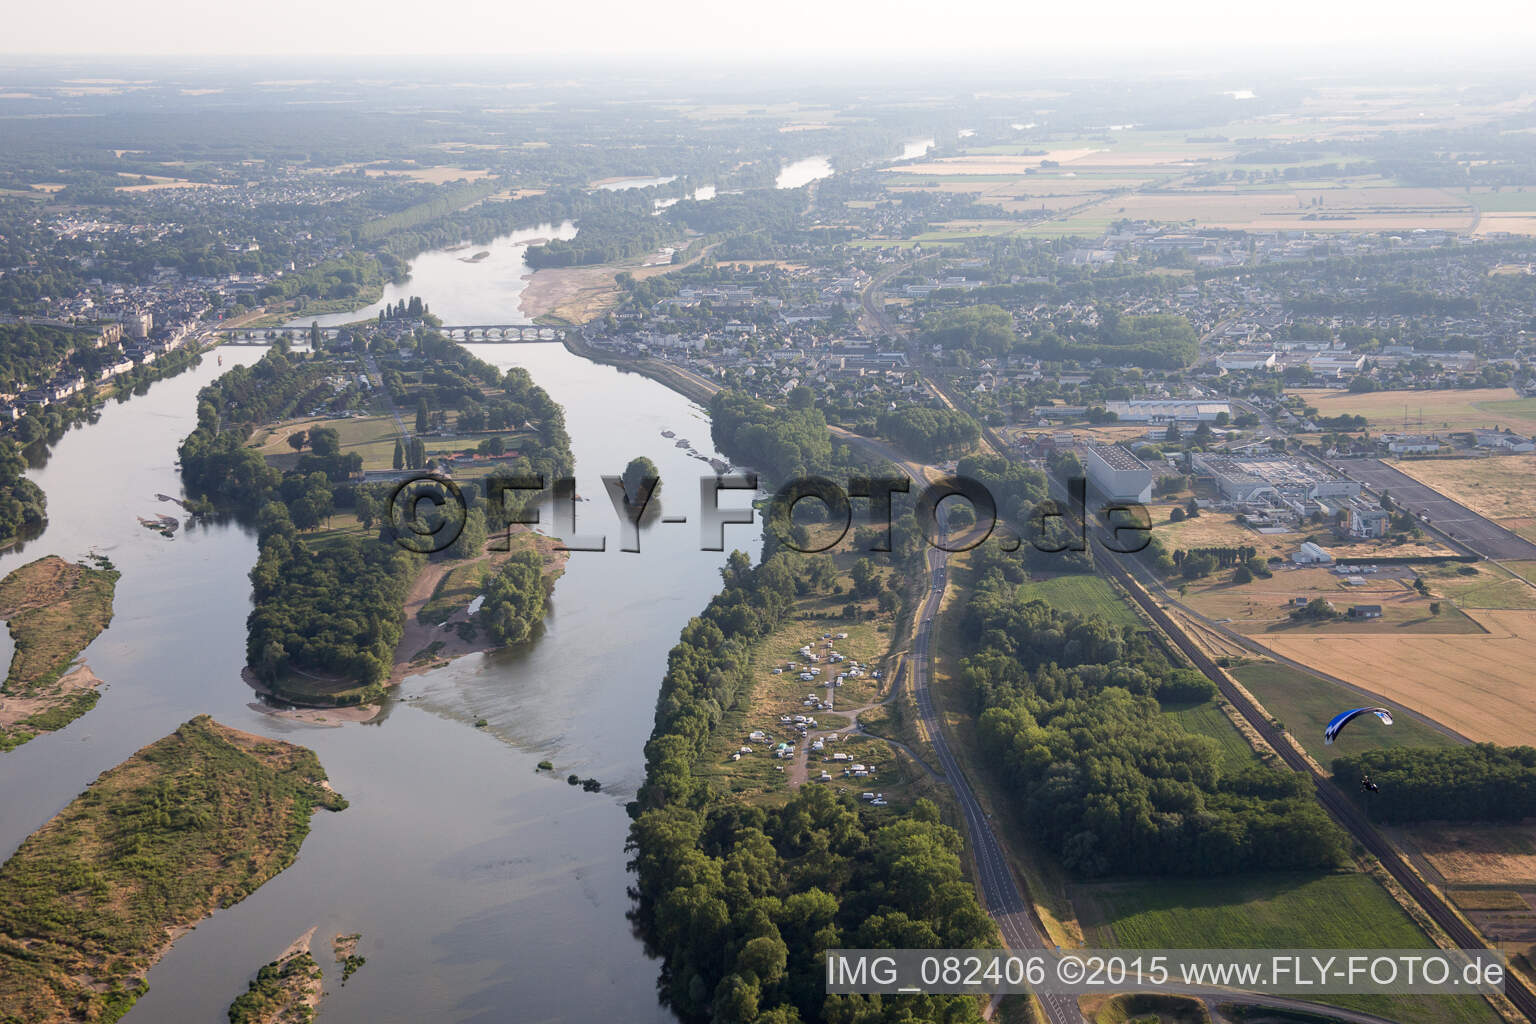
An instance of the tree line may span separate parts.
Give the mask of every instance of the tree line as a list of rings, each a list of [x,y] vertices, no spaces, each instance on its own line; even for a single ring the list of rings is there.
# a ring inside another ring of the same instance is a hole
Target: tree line
[[[904,406],[895,410],[882,413],[875,423],[880,435],[896,443],[904,450],[931,460],[953,456],[973,446],[980,437],[980,429],[975,420],[965,413],[954,409],[917,406]]]
[[[1334,779],[1348,791],[1356,791],[1367,775],[1378,789],[1364,796],[1373,817],[1389,822],[1446,821],[1511,821],[1536,816],[1536,746],[1500,747],[1489,742],[1443,749],[1402,748],[1373,750],[1354,756],[1336,759],[1331,766]]]

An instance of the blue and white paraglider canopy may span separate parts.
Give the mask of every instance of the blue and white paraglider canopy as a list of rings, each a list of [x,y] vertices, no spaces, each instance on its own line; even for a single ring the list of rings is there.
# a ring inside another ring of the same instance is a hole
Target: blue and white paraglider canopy
[[[1324,732],[1325,744],[1332,744],[1343,728],[1359,716],[1367,714],[1374,714],[1385,724],[1389,726],[1393,724],[1391,712],[1387,709],[1379,707],[1362,707],[1346,711],[1333,718],[1326,727]]]

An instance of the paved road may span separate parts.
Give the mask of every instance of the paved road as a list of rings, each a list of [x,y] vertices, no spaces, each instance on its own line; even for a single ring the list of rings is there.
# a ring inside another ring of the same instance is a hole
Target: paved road
[[[363,356],[370,379],[374,385],[376,393],[382,397],[387,411],[395,423],[399,437],[403,441],[412,437],[412,433],[407,431],[403,418],[397,408],[389,391],[384,385],[383,377],[373,354],[365,350]]]
[[[1427,513],[1431,525],[1480,554],[1495,560],[1536,560],[1536,545],[1520,537],[1403,473],[1394,467],[1377,459],[1341,459],[1328,462],[1332,467],[1376,491],[1388,490],[1393,500],[1415,514]]]
[[[947,552],[931,547],[926,555],[930,576],[930,588],[920,608],[910,665],[913,691],[922,724],[930,739],[938,765],[953,790],[963,816],[976,864],[985,906],[998,925],[1006,946],[1013,951],[1055,948],[1045,938],[1009,866],[996,835],[947,744],[928,684],[933,655],[932,642],[933,625],[947,584]],[[1039,996],[1050,1024],[1082,1024],[1083,1018],[1074,997],[1058,994]]]

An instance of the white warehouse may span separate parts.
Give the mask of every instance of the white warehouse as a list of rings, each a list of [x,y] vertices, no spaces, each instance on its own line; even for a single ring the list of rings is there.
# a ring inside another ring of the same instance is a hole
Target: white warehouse
[[[1215,422],[1221,414],[1231,415],[1231,408],[1228,402],[1167,399],[1148,399],[1150,400],[1112,401],[1106,403],[1106,410],[1115,414],[1120,422],[1140,422],[1157,423],[1180,422]]]
[[[1117,445],[1097,443],[1089,443],[1082,448],[1082,461],[1089,479],[1104,496],[1113,501],[1149,502],[1156,472],[1125,449]]]

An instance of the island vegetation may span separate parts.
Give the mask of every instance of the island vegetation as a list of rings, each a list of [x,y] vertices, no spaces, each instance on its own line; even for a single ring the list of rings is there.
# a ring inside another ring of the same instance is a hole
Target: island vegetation
[[[247,991],[236,998],[228,1009],[228,1024],[310,1024],[315,1018],[315,1009],[322,993],[322,973],[305,941],[300,948],[292,949],[276,960],[262,967],[255,978],[250,981]]]
[[[202,715],[108,771],[26,841],[0,869],[0,1019],[42,1024],[74,1020],[116,1021],[147,991],[146,974],[176,936],[219,908],[235,905],[293,862],[307,833],[314,807],[342,810],[347,802],[328,787],[318,759],[308,749],[227,728]]]
[[[0,688],[0,750],[10,750],[41,732],[57,730],[89,710],[99,700],[95,676],[84,666],[69,671],[74,659],[110,624],[118,572],[104,556],[73,564],[51,554],[15,569],[0,581],[0,616],[5,619],[15,647],[4,683]]]
[[[523,529],[508,530],[527,494],[500,488],[500,481],[540,475],[549,481],[569,473],[572,461],[562,410],[520,367],[503,373],[427,327],[397,331],[368,324],[342,344],[306,355],[275,348],[254,365],[230,370],[199,393],[198,427],[181,445],[182,471],[189,490],[219,508],[254,518],[260,537],[258,560],[251,573],[254,607],[249,620],[247,663],[260,684],[284,700],[300,704],[357,705],[376,701],[404,661],[415,662],[430,640],[409,638],[406,605],[423,573],[431,573],[414,616],[439,625],[466,607],[482,585],[485,600],[475,623],[459,623],[464,633],[480,632],[497,646],[527,641],[545,614],[549,590],[562,562]],[[389,506],[396,482],[366,480],[364,471],[453,478],[464,500],[462,529],[448,548],[428,554],[399,543]],[[363,345],[378,363],[387,397],[357,384]],[[387,409],[415,407],[415,431],[402,438]],[[401,316],[427,307],[419,298],[400,302]],[[491,538],[508,554],[486,553]]]

